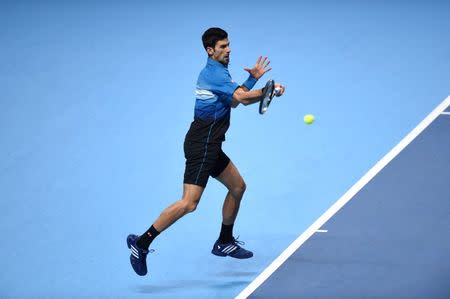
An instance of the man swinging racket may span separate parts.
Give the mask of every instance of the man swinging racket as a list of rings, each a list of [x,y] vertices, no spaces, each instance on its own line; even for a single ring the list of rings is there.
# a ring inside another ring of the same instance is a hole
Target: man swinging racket
[[[182,198],[171,205],[164,210],[149,229],[140,236],[130,234],[127,238],[127,244],[131,251],[130,260],[132,267],[137,274],[142,276],[147,274],[146,258],[149,251],[149,246],[158,235],[183,216],[195,210],[210,176],[222,183],[228,190],[222,207],[222,222],[220,234],[212,249],[212,254],[223,257],[228,256],[240,259],[245,259],[253,256],[252,252],[243,248],[243,242],[239,241],[233,237],[233,227],[246,186],[244,181],[236,167],[230,159],[222,150],[222,143],[225,139],[225,134],[230,124],[230,116],[231,108],[235,108],[240,104],[248,105],[260,102],[260,113],[264,113],[273,97],[282,95],[285,89],[283,85],[269,81],[263,89],[251,90],[258,80],[267,72],[271,70],[268,66],[270,62],[267,58],[260,57],[253,68],[245,70],[250,74],[247,80],[241,85],[236,84],[232,79],[228,70],[231,50],[227,32],[219,28],[209,28],[202,36],[203,45],[208,55],[207,63],[198,78],[196,92],[195,115],[184,141],[184,151],[186,160]]]

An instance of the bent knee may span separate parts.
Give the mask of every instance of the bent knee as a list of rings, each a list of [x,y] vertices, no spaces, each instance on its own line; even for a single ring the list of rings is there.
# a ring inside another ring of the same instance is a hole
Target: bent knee
[[[241,198],[244,193],[247,187],[245,182],[243,181],[240,182],[240,183],[233,187],[230,191],[231,191],[234,196]]]
[[[186,213],[191,213],[195,211],[197,207],[198,203],[198,201],[190,201],[184,200],[184,206],[183,206],[185,214]]]

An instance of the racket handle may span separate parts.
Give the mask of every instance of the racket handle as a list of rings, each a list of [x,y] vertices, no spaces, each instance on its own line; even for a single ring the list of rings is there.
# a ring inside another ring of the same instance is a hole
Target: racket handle
[[[274,89],[275,93],[275,96],[279,97],[281,94],[281,88],[276,88]]]

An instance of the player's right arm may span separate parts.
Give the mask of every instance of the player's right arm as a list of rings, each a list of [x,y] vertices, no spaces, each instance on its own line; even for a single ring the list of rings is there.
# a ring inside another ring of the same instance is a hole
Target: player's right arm
[[[238,106],[241,103],[245,105],[248,105],[256,103],[260,101],[264,93],[264,89],[250,90],[250,91],[246,88],[243,86],[239,86],[234,92],[232,96],[231,107],[234,108]],[[277,97],[281,96],[284,94],[285,90],[285,86],[279,83],[275,83],[275,87],[277,91]]]
[[[259,102],[263,94],[263,93],[262,89],[252,90],[247,90],[247,88],[243,87],[238,87],[234,92],[232,96],[231,108],[236,108],[239,104],[248,105],[253,104]]]

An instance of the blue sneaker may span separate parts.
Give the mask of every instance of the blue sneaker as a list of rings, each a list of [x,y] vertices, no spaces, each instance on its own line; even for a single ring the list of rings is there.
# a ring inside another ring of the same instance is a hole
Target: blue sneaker
[[[228,256],[235,258],[241,259],[245,259],[253,257],[253,253],[241,247],[240,245],[244,245],[245,243],[234,238],[231,242],[225,243],[220,243],[219,239],[215,243],[211,252],[215,255],[223,257]]]
[[[131,234],[127,236],[127,245],[130,250],[131,250],[130,261],[132,267],[137,274],[141,276],[145,276],[147,273],[146,257],[149,252],[149,250],[145,250],[140,248],[136,245],[137,239],[138,241],[139,236]]]

